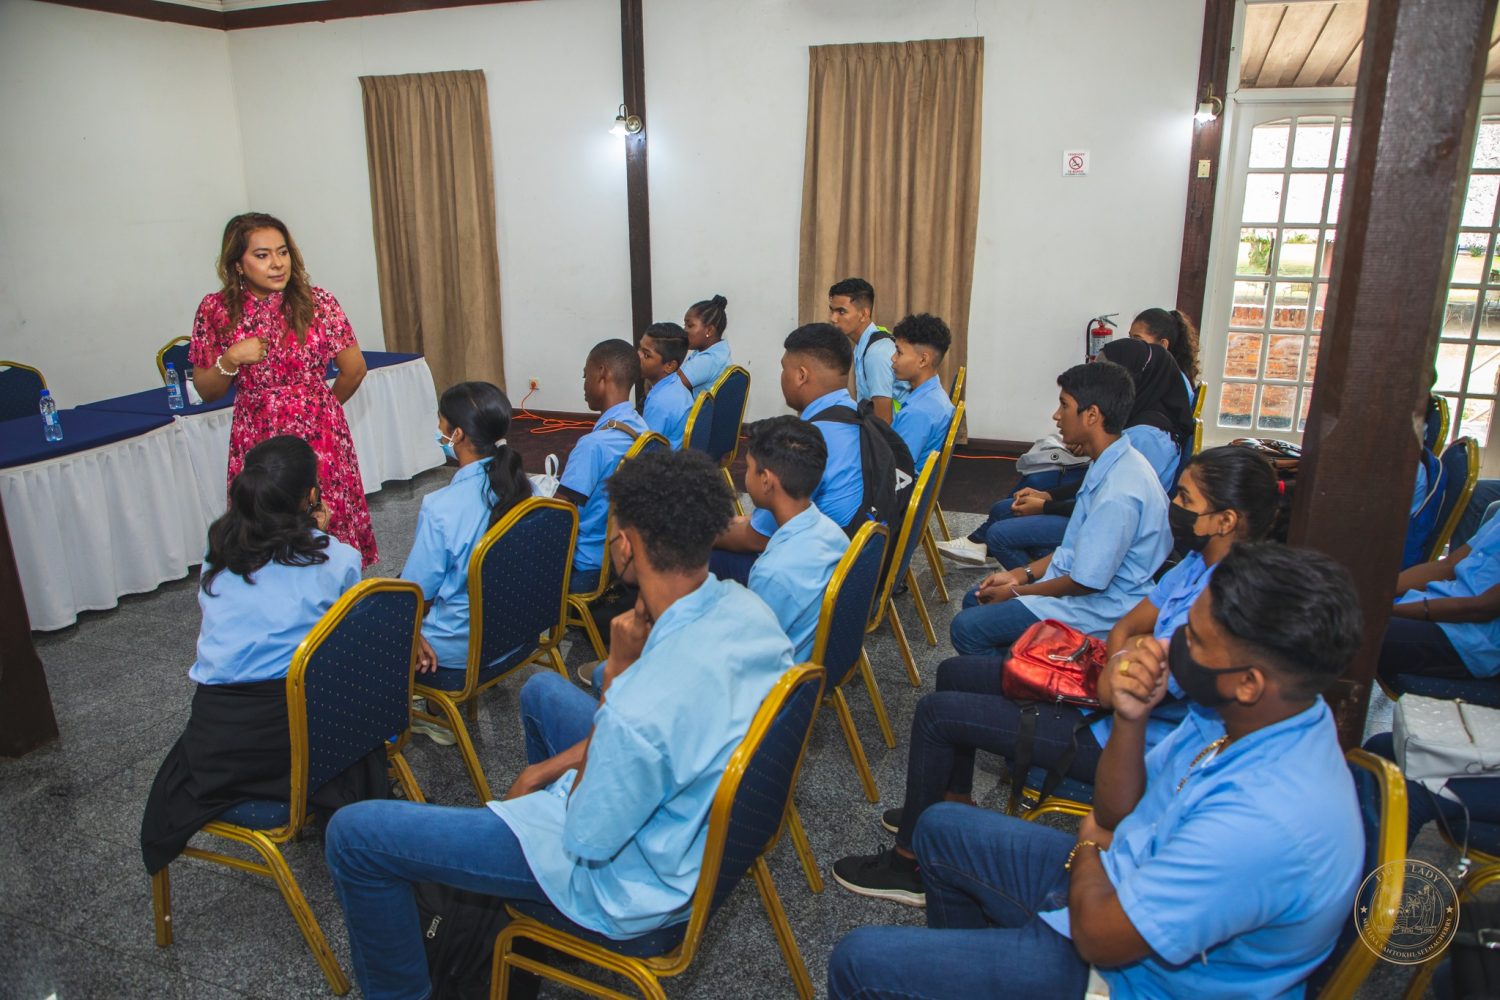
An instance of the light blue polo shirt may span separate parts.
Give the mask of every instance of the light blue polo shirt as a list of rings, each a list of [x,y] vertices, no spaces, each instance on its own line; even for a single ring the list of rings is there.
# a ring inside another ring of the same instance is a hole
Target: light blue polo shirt
[[[494,499],[488,484],[488,472],[494,458],[485,458],[460,468],[448,485],[422,498],[412,549],[401,572],[401,578],[418,584],[430,606],[421,629],[443,669],[464,669],[467,665],[470,614],[468,588],[468,568],[474,550],[488,529]]]
[[[1455,566],[1455,579],[1434,581],[1424,590],[1410,590],[1397,600],[1398,604],[1429,599],[1478,596],[1500,583],[1500,518],[1489,518],[1469,540],[1470,553]],[[1493,677],[1500,673],[1500,617],[1486,622],[1436,622],[1469,670],[1476,677]]]
[[[872,339],[880,330],[872,321],[862,333],[854,349],[854,363],[857,399],[861,401],[877,396],[884,396],[903,403],[910,388],[909,383],[895,378],[891,363],[895,350],[894,341],[888,336],[872,343]]]
[[[680,379],[674,374],[661,378],[648,393],[644,404],[643,418],[650,429],[666,437],[674,450],[680,449],[688,417],[696,398],[693,392],[683,385]]]
[[[810,421],[823,435],[828,455],[823,476],[811,498],[814,505],[838,525],[846,528],[861,508],[864,493],[860,443],[860,427],[856,425],[812,420],[813,416],[833,406],[844,406],[857,411],[856,404],[845,388],[840,388],[814,400],[800,413],[801,419]],[[770,537],[777,532],[775,517],[769,510],[757,509],[751,514],[751,527],[763,536]]]
[[[942,450],[949,430],[955,408],[938,377],[932,377],[907,393],[900,409],[895,413],[892,426],[906,443],[915,463],[914,467],[919,471],[930,453]]]
[[[251,582],[225,569],[211,581],[212,596],[198,588],[198,601],[202,614],[196,660],[188,672],[191,679],[201,684],[238,684],[285,678],[297,647],[339,597],[361,579],[361,555],[356,549],[330,536],[324,563],[304,566],[290,566],[272,562],[251,574]],[[205,561],[199,575],[209,567]]]
[[[1153,576],[1172,547],[1166,496],[1149,464],[1122,435],[1091,464],[1078,491],[1075,508],[1042,581],[1066,575],[1095,593],[1063,597],[1026,595],[1016,598],[1038,619],[1057,619],[1087,633],[1104,639],[1113,625],[1154,588]]]
[[[766,602],[795,647],[794,660],[799,663],[808,661],[812,653],[824,596],[836,567],[848,548],[850,539],[839,526],[811,503],[808,508],[781,525],[751,568],[748,579],[748,588]]]
[[[703,351],[691,351],[681,365],[680,370],[692,384],[691,397],[695,398],[701,392],[712,388],[714,383],[731,362],[730,348],[727,340],[721,339],[716,343]]]
[[[609,501],[603,486],[635,440],[623,430],[605,428],[611,419],[644,434],[650,428],[628,400],[610,407],[601,414],[591,431],[580,438],[569,455],[559,485],[588,498],[579,513],[578,539],[572,566],[580,572],[601,569],[608,515]]]
[[[514,832],[534,875],[551,903],[577,924],[619,940],[686,920],[702,866],[710,807],[728,761],[771,688],[793,666],[791,645],[767,605],[739,584],[709,575],[701,587],[676,601],[656,620],[639,659],[614,680],[596,713],[583,781],[573,790],[576,771],[570,770],[548,789],[488,805]]]
[[[1099,969],[1113,1000],[1141,997],[1303,997],[1303,982],[1328,956],[1350,914],[1364,859],[1364,839],[1353,782],[1345,763],[1330,710],[1320,697],[1313,706],[1290,718],[1248,734],[1193,766],[1193,760],[1225,732],[1219,716],[1194,706],[1180,727],[1146,756],[1147,787],[1137,807],[1116,827],[1110,847],[1099,856],[1125,913],[1153,951],[1147,958],[1121,967]],[[1049,926],[1070,937],[1067,908],[1038,914]]]
[[[1158,611],[1153,637],[1167,643],[1177,629],[1186,622],[1193,603],[1207,586],[1214,568],[1203,560],[1201,553],[1191,551],[1179,563],[1166,573],[1146,598]],[[1168,697],[1153,710],[1148,718],[1145,743],[1147,751],[1160,743],[1171,733],[1186,715],[1188,707],[1182,690],[1174,678],[1168,676]],[[1089,727],[1101,747],[1105,745],[1112,730],[1113,714],[1107,714]]]
[[[1171,491],[1181,460],[1181,452],[1168,433],[1156,427],[1143,424],[1125,428],[1123,434],[1152,467],[1163,490]]]

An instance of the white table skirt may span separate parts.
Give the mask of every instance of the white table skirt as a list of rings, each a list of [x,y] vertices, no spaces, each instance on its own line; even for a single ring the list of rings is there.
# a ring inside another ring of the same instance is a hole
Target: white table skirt
[[[151,591],[167,580],[179,579],[201,561],[208,525],[225,510],[227,465],[232,408],[175,418],[172,424],[120,442],[34,464],[0,470],[0,488],[32,629],[46,631],[71,626],[80,611],[112,609],[121,595]],[[372,369],[346,408],[366,493],[377,492],[385,481],[407,479],[444,463],[443,453],[432,437],[437,425],[436,402],[430,371],[424,359]]]

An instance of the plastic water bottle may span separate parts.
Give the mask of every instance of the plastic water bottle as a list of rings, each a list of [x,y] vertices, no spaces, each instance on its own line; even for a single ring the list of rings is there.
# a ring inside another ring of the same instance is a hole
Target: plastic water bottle
[[[180,411],[184,409],[184,401],[182,388],[177,371],[172,363],[167,363],[165,367],[166,371],[166,384],[169,410]]]
[[[56,403],[47,389],[42,389],[40,396],[39,407],[43,422],[45,439],[50,442],[62,441],[63,433],[60,421],[57,415]]]

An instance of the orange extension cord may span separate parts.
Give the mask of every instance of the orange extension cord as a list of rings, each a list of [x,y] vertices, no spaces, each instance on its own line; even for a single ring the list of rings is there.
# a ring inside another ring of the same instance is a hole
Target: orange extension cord
[[[536,390],[532,389],[528,392],[518,405],[518,415],[522,418],[537,422],[538,426],[530,429],[529,434],[544,434],[593,427],[594,421],[571,420],[560,418],[545,418],[532,413],[526,409],[526,402]]]

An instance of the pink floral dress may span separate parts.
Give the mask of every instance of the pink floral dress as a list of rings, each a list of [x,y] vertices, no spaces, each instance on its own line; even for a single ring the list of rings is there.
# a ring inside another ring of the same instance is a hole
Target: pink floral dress
[[[232,344],[251,336],[260,336],[268,347],[265,361],[244,367],[238,374],[227,473],[230,484],[240,472],[248,449],[275,435],[289,434],[304,438],[318,455],[321,492],[330,514],[328,533],[360,550],[365,567],[379,559],[357,459],[344,411],[323,378],[327,364],[337,353],[358,343],[343,310],[330,292],[313,287],[314,312],[304,345],[283,318],[281,292],[260,301],[247,294],[241,324],[230,329],[224,294],[216,291],[202,299],[195,318],[189,357],[195,367],[211,367]]]

